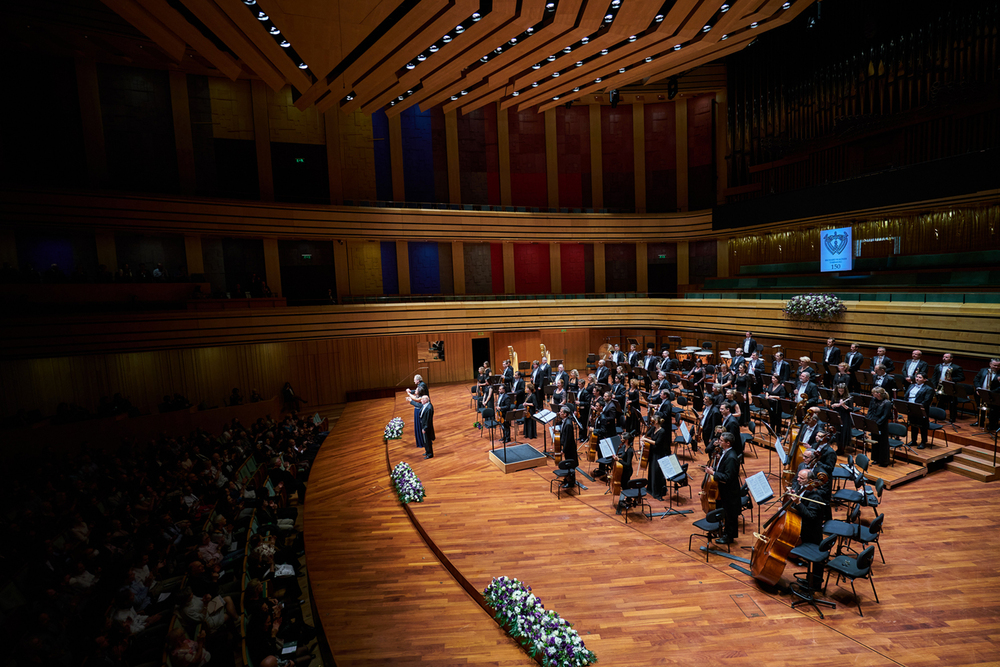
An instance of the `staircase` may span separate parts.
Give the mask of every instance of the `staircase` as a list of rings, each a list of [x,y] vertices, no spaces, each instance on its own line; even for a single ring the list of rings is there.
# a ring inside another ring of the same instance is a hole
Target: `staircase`
[[[990,482],[1000,479],[1000,458],[998,458],[998,465],[994,465],[993,448],[976,445],[963,444],[961,453],[955,455],[950,463],[946,464],[945,469],[975,480],[983,482]]]

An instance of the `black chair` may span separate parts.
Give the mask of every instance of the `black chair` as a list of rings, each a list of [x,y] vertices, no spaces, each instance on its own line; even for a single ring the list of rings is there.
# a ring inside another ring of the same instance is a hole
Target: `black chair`
[[[880,504],[882,495],[886,484],[882,478],[877,478],[873,489],[867,490],[867,496],[865,504],[873,509],[877,517],[878,514],[877,508]]]
[[[832,481],[835,489],[841,488],[845,485],[847,480],[853,480],[856,474],[853,469],[854,463],[854,459],[853,455],[848,454],[846,468],[844,464],[837,465],[832,472]]]
[[[822,531],[826,535],[836,536],[839,540],[838,553],[841,551],[843,544],[857,534],[859,524],[860,512],[860,506],[855,505],[848,514],[846,520],[829,520],[823,523]]]
[[[910,449],[907,443],[908,432],[905,424],[894,422],[890,422],[887,426],[887,431],[889,435],[888,443],[892,454],[890,464],[894,465],[897,455],[898,450],[902,448]]]
[[[478,385],[474,385],[470,387],[470,408],[476,409],[477,405],[478,389]]]
[[[859,507],[864,504],[867,499],[865,484],[865,479],[863,473],[859,470],[854,479],[854,489],[847,488],[843,488],[832,494],[832,501],[834,505],[842,505],[850,507]]]
[[[495,412],[491,409],[486,409],[482,411],[483,419],[483,427],[480,436],[482,437],[485,431],[490,431],[491,441],[495,439],[495,430],[499,427],[500,423],[495,418]]]
[[[754,421],[749,420],[747,426],[750,433],[741,433],[740,435],[745,452],[746,445],[749,444],[753,452],[755,458],[759,458],[757,453],[755,437],[756,425]]]
[[[945,429],[945,424],[939,423],[935,420],[947,421],[947,413],[941,408],[931,406],[928,411],[929,422],[928,427],[931,437],[931,443],[934,443],[936,432],[940,431],[944,435],[946,446],[949,446],[948,435]]]
[[[558,466],[553,472],[555,477],[550,480],[550,494],[552,491],[552,484],[558,484],[556,491],[558,500],[564,484],[569,477],[574,474],[578,464],[577,460],[567,459],[560,462]],[[567,488],[567,493],[571,490]]]
[[[859,613],[863,618],[863,612],[861,608],[861,599],[857,594],[854,582],[858,578],[868,579],[871,584],[876,603],[880,603],[877,594],[871,572],[873,563],[875,546],[869,546],[856,557],[845,555],[838,556],[827,562],[827,584],[831,573],[837,572],[837,584],[843,577],[851,580],[852,591],[857,599]]]
[[[824,616],[818,605],[826,605],[835,609],[835,603],[819,599],[815,596],[823,587],[824,571],[833,546],[837,539],[837,535],[830,535],[822,540],[819,544],[813,543],[803,543],[789,551],[789,557],[809,565],[807,572],[794,574],[796,581],[790,587],[790,591],[799,599],[792,602],[792,608],[805,604],[813,605],[822,620]]]
[[[880,547],[879,539],[883,529],[884,518],[884,514],[877,514],[875,519],[867,526],[859,523],[856,531],[854,535],[847,538],[850,541],[861,543],[865,548],[872,543],[878,548],[881,560],[885,564],[885,560]],[[854,551],[849,545],[848,546],[849,551]]]
[[[721,537],[725,510],[720,507],[708,513],[705,518],[694,521],[692,525],[703,533],[694,533],[689,536],[689,550],[691,550],[692,539],[696,536],[706,538],[706,564],[708,560],[709,546],[712,540]],[[727,551],[731,551],[729,544],[726,544]]]
[[[682,432],[678,429],[678,434],[673,441],[677,454],[680,455],[683,448],[688,448],[688,455],[691,456],[692,443],[697,448],[697,444],[694,440],[694,436],[690,429],[688,432],[689,439],[685,440]],[[685,418],[683,421],[687,421]]]
[[[626,525],[628,522],[628,510],[638,507],[642,515],[651,520],[652,511],[647,501],[647,493],[646,489],[648,482],[648,478],[633,478],[623,486],[622,492],[623,500],[623,507],[622,511],[624,515]],[[647,508],[649,512],[643,512],[643,507]]]

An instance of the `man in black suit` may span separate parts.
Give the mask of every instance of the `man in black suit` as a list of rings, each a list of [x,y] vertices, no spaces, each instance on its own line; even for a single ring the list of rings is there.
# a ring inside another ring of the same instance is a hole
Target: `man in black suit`
[[[724,400],[719,407],[721,420],[721,424],[724,430],[733,436],[733,447],[735,452],[741,456],[743,453],[743,444],[740,435],[740,431],[739,420],[731,412],[728,404]]]
[[[857,344],[853,343],[850,347],[850,350],[846,356],[845,360],[848,365],[848,371],[851,376],[848,386],[850,392],[860,392],[860,381],[858,380],[857,373],[861,368],[864,358],[860,352]]]
[[[721,413],[712,396],[706,396],[704,400],[704,408],[700,417],[699,422],[703,442],[707,448],[710,444],[714,436],[715,427],[722,424],[722,420]],[[695,440],[691,442],[693,451],[697,452],[697,444]]]
[[[942,357],[942,362],[936,365],[930,383],[935,390],[944,381],[949,381],[957,383],[965,381],[963,369],[953,362],[953,354],[945,353]],[[938,396],[938,407],[949,410],[949,420],[952,424],[955,423],[957,416],[957,397],[953,395],[943,394]]]
[[[747,360],[742,349],[737,349],[735,355],[730,362],[730,370],[735,375],[741,366],[745,366],[747,364]]]
[[[905,362],[902,367],[902,374],[904,377],[904,383],[907,387],[914,383],[914,378],[917,373],[920,373],[927,377],[927,371],[928,367],[926,362],[921,359],[923,353],[919,350],[913,350],[911,354],[911,359]]]
[[[886,353],[886,349],[883,347],[878,347],[876,354],[872,359],[871,370],[874,373],[876,366],[880,364],[885,365],[885,371],[890,374],[893,373],[895,367],[893,360],[888,357]]]
[[[600,384],[610,384],[610,370],[603,359],[597,362],[598,366],[596,374],[596,381]]]
[[[764,362],[759,357],[758,352],[754,352],[750,355],[747,372],[751,380],[750,392],[753,394],[760,394],[763,383],[763,376],[765,369]]]
[[[886,366],[880,364],[875,366],[872,381],[872,387],[882,387],[889,394],[890,398],[895,398],[897,389],[894,377],[888,374]]]
[[[635,344],[630,345],[630,351],[627,358],[627,362],[631,367],[635,368],[641,364],[642,357]]]
[[[563,382],[563,388],[568,390],[569,382],[569,377],[567,372],[566,374],[563,364],[558,364],[557,371],[552,379],[552,383],[557,383],[560,378]]]
[[[806,408],[812,408],[820,403],[820,398],[817,385],[810,380],[810,375],[806,372],[799,373],[799,378],[793,391],[793,395],[790,399],[797,404],[800,402],[802,394],[806,394],[807,399]]]
[[[817,458],[815,470],[823,469],[830,477],[837,464],[837,454],[833,447],[829,446],[831,438],[825,430],[817,432],[813,448],[816,453]]]
[[[757,341],[752,336],[752,332],[746,330],[745,337],[738,351],[743,352],[738,356],[748,356],[757,350]]]
[[[805,421],[798,433],[795,440],[795,444],[805,444],[811,446],[815,444],[818,436],[823,430],[824,425],[820,418],[820,408],[815,407],[808,410]]]
[[[569,408],[565,405],[560,408],[558,415],[558,423],[560,427],[560,442],[563,459],[578,461],[577,447],[577,443],[575,435],[575,424]],[[576,486],[575,469],[567,475],[562,485],[562,489],[570,489]]]
[[[545,397],[545,387],[551,382],[552,370],[547,357],[542,357],[539,367],[539,376],[541,384],[539,385],[540,396]]]
[[[532,364],[530,376],[531,382],[534,385],[536,394],[541,386],[541,372],[539,363],[536,359]],[[544,399],[544,396],[540,394],[540,398]]]
[[[514,381],[512,387],[512,392],[514,396],[514,401],[516,405],[522,405],[524,402],[526,392],[525,387],[525,383],[521,371],[516,371],[514,377]]]
[[[828,338],[827,343],[823,351],[823,364],[824,370],[823,385],[829,389],[832,385],[833,376],[836,372],[837,367],[841,360],[841,350],[835,344],[835,338]]]
[[[507,412],[514,409],[514,403],[511,395],[508,393],[505,385],[500,384],[498,388],[498,396],[496,406],[496,418],[498,422],[502,420],[501,429],[502,432],[501,443],[505,443],[510,441],[510,425],[506,417]]]
[[[620,350],[620,346],[616,343],[613,348],[613,352],[611,358],[615,365],[618,365],[626,361],[626,357],[624,353]]]
[[[433,443],[435,436],[433,421],[433,406],[428,395],[422,395],[421,400],[420,423],[422,432],[425,452],[424,459],[433,458]]]
[[[738,521],[741,503],[741,486],[739,478],[739,456],[733,448],[738,438],[734,438],[731,433],[727,432],[720,437],[720,442],[723,452],[720,459],[715,468],[709,466],[705,466],[706,473],[713,476],[718,485],[720,503],[725,512],[725,518],[722,537],[715,541],[719,544],[728,544],[736,540],[738,536]]]
[[[923,417],[911,420],[911,443],[916,443],[919,430],[920,442],[917,449],[923,449],[927,447],[928,428],[929,422],[927,415],[933,398],[934,392],[930,385],[926,383],[926,378],[923,372],[918,371],[913,377],[914,382],[904,391],[903,398],[908,402],[922,405],[924,409]]]
[[[777,352],[775,355],[775,360],[772,367],[772,374],[778,375],[780,382],[783,383],[789,379],[791,372],[791,365],[786,361],[782,352]]]
[[[671,359],[668,350],[663,350],[657,369],[665,373],[670,372],[674,372],[681,366],[677,360]]]
[[[982,369],[978,372],[974,381],[974,389],[984,389],[990,391],[1000,391],[1000,359],[993,359],[989,362],[989,366]],[[994,432],[997,428],[997,423],[1000,417],[1000,409],[992,408],[988,412],[988,429]]]
[[[509,389],[511,388],[514,380],[514,370],[510,363],[510,361],[506,359],[502,361],[502,371],[501,375],[503,384]]]
[[[651,375],[655,375],[659,358],[655,355],[654,348],[651,346],[647,348],[647,352],[642,361],[643,368]]]

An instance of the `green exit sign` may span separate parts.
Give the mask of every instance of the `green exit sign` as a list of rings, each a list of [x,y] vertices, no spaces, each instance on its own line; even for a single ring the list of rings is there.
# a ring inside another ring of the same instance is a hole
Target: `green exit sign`
[[[304,158],[295,158],[295,162],[298,163],[304,163]]]
[[[667,258],[665,257],[667,256],[662,254],[657,256],[659,257],[657,258],[663,259]]]
[[[305,260],[311,260],[312,256],[311,254],[302,254],[301,257]]]
[[[564,329],[561,329],[561,332],[565,333],[568,330]]]

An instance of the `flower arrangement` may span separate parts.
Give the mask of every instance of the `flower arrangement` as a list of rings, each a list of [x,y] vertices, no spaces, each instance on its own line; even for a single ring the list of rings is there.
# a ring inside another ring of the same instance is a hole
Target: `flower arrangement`
[[[503,576],[493,579],[483,592],[486,603],[495,610],[495,618],[506,627],[510,635],[521,643],[532,657],[540,661],[545,667],[570,667],[589,665],[597,662],[597,656],[585,647],[576,630],[554,611],[546,610],[540,600],[531,592],[531,588],[518,580]]]
[[[783,310],[784,314],[792,319],[812,321],[829,321],[846,312],[847,307],[839,298],[831,294],[810,294],[794,296],[786,304]]]
[[[389,421],[384,430],[384,437],[386,440],[395,439],[400,439],[402,435],[404,423],[401,417],[395,417]]]
[[[391,478],[396,488],[399,499],[405,504],[412,502],[422,502],[426,494],[423,486],[420,480],[413,471],[409,464],[405,462],[400,462],[393,470],[391,474]]]

